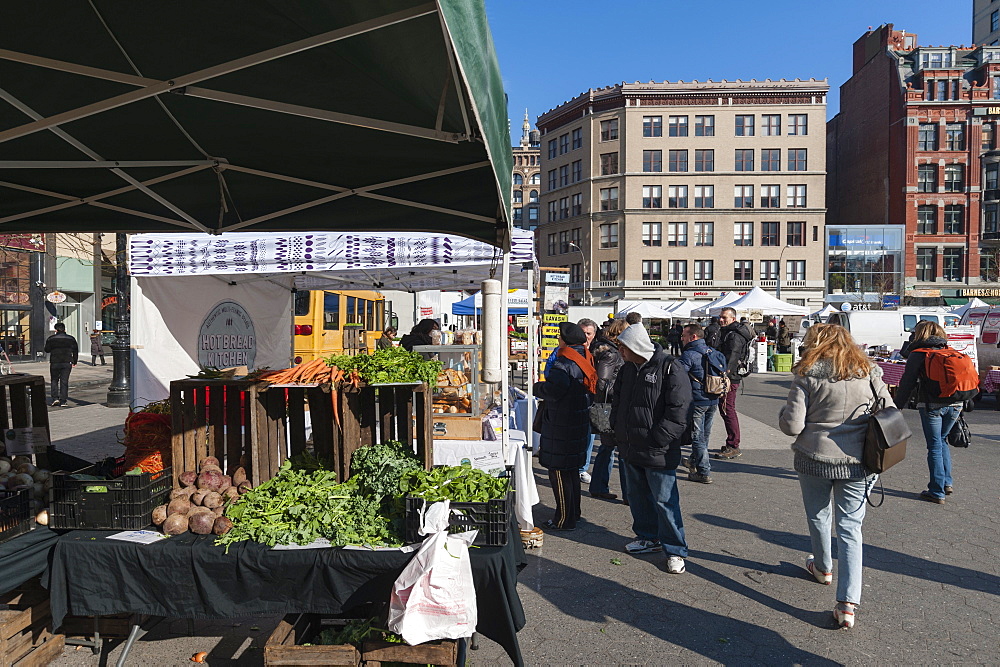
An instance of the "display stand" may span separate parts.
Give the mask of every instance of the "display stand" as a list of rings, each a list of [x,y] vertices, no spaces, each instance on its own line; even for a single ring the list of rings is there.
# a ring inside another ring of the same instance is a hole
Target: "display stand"
[[[35,449],[36,465],[42,468],[49,468],[47,448],[49,437],[49,422],[44,378],[36,375],[15,374],[0,376],[0,426],[5,434],[10,429],[31,429],[35,431],[44,428],[44,448]]]

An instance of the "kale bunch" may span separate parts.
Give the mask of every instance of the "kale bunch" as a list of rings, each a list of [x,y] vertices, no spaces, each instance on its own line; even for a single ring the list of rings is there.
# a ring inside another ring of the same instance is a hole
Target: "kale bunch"
[[[400,496],[400,480],[408,472],[422,469],[422,465],[408,447],[397,441],[388,441],[384,443],[360,448],[353,453],[351,460],[351,479],[356,481],[363,492],[378,500]]]

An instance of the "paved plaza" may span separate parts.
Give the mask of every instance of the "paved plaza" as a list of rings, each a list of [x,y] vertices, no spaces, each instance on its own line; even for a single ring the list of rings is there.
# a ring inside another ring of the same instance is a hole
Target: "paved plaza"
[[[681,480],[681,501],[691,553],[685,575],[667,575],[663,555],[628,556],[622,546],[632,538],[628,508],[619,503],[583,497],[584,526],[572,532],[546,535],[544,548],[529,551],[529,565],[521,575],[519,588],[528,623],[519,636],[527,665],[800,664],[998,664],[998,632],[994,624],[1000,604],[1000,518],[996,472],[1000,443],[1000,413],[993,412],[994,398],[988,397],[967,418],[975,437],[969,451],[953,450],[955,492],[942,507],[916,499],[926,483],[925,449],[916,411],[906,411],[914,436],[907,459],[885,475],[885,505],[869,509],[865,523],[864,595],[855,630],[836,630],[831,615],[836,587],[819,586],[801,567],[810,548],[788,438],[776,430],[777,414],[787,392],[788,374],[762,374],[749,377],[739,398],[745,454],[735,462],[713,462],[714,485],[706,486]],[[213,665],[262,665],[262,646],[278,618],[196,622],[191,637],[185,620],[167,619],[136,645],[130,661],[138,665],[188,665],[192,653],[206,650]],[[52,408],[53,437],[58,446],[85,459],[118,453],[115,437],[127,411],[100,406],[106,385],[71,391],[71,408]],[[508,664],[500,647],[483,638],[480,649],[469,654],[471,665]],[[551,515],[552,498],[543,469],[535,467],[542,503],[535,510],[539,524]],[[67,648],[58,665],[99,665],[88,650]],[[716,422],[711,445],[716,449],[725,435],[721,422]],[[105,657],[112,665],[122,647],[115,639]]]

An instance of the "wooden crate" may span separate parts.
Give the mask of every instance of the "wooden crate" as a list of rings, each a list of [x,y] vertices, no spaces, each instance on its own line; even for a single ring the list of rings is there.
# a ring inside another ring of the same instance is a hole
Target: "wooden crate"
[[[147,617],[137,614],[123,613],[96,617],[96,626],[94,616],[80,616],[66,615],[60,628],[61,633],[67,637],[86,638],[93,638],[96,632],[103,638],[118,638],[127,637],[130,633],[133,625],[140,624]]]
[[[264,663],[266,667],[290,665],[333,666],[351,665],[356,667],[361,664],[361,653],[352,645],[321,645],[303,646],[303,644],[312,642],[321,629],[321,617],[316,614],[288,614],[279,624],[266,641],[264,649]]]
[[[0,596],[0,667],[33,667],[47,665],[61,655],[64,645],[65,635],[51,633],[52,620],[47,591],[40,589],[22,588]]]
[[[41,376],[22,374],[0,376],[0,427],[4,431],[10,428],[44,428],[48,433],[49,425],[45,380]],[[38,467],[49,468],[47,452],[37,452],[35,460]]]
[[[454,640],[442,640],[438,643],[430,643],[413,646],[405,644],[392,643],[380,641],[365,641],[362,648],[362,657],[365,667],[380,667],[384,663],[408,663],[422,665],[431,665],[449,667],[456,667],[458,659],[458,642]]]

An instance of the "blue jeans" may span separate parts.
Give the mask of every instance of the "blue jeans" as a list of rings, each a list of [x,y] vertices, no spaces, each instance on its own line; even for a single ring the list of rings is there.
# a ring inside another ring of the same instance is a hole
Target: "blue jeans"
[[[860,604],[862,588],[862,524],[866,511],[865,492],[867,484],[874,484],[875,475],[865,479],[831,480],[798,473],[816,567],[823,572],[833,572],[831,544],[832,515],[835,509],[839,569],[837,579],[837,601]]]
[[[961,413],[961,407],[949,405],[931,408],[924,406],[918,409],[927,447],[927,460],[930,477],[928,488],[929,493],[938,498],[945,498],[944,486],[952,486],[952,467],[950,451],[947,441],[947,436],[957,421]]]
[[[580,473],[584,473],[588,471],[591,461],[595,440],[596,435],[593,433],[591,433],[587,450],[585,463],[579,470]]]
[[[611,472],[614,466],[614,452],[617,447],[612,435],[601,435],[601,442],[596,455],[589,491],[591,494],[600,493],[605,494],[611,492],[609,487]],[[619,456],[619,477],[623,500],[627,498],[627,481],[623,462]]]
[[[708,454],[708,444],[714,417],[717,411],[717,405],[692,405],[690,417],[692,446],[692,461],[698,472],[707,476],[711,472],[710,458]]]
[[[660,468],[643,468],[624,463],[628,487],[628,498],[633,519],[633,531],[639,539],[659,541],[664,552],[669,556],[686,557],[688,552],[681,513],[675,470]]]

